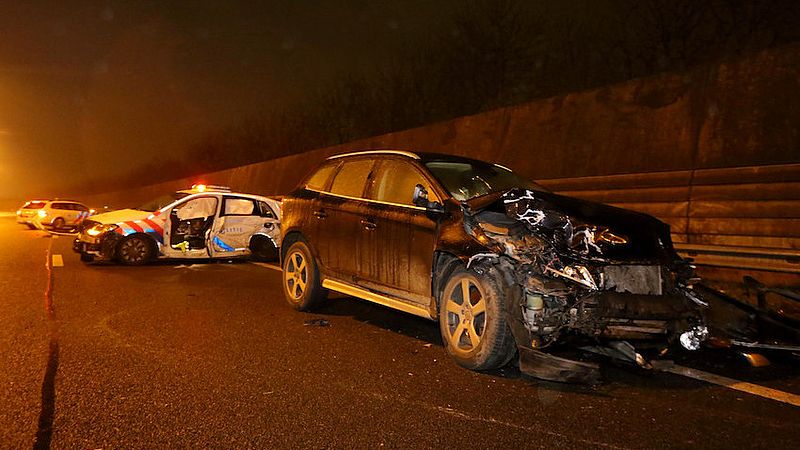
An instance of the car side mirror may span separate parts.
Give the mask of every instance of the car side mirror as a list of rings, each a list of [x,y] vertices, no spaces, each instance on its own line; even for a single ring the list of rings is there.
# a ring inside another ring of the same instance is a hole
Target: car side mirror
[[[412,200],[415,206],[426,208],[428,212],[439,213],[443,213],[444,209],[443,205],[436,201],[430,202],[428,198],[428,192],[422,184],[416,184],[414,191],[413,198]]]
[[[414,189],[412,201],[415,206],[427,208],[428,206],[428,192],[423,185],[417,184]]]

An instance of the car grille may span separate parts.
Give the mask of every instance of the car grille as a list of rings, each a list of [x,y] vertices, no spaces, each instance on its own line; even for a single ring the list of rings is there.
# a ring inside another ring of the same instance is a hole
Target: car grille
[[[663,291],[661,266],[653,265],[611,265],[604,267],[602,273],[606,290],[612,290],[619,293],[626,293],[644,295],[661,295]]]

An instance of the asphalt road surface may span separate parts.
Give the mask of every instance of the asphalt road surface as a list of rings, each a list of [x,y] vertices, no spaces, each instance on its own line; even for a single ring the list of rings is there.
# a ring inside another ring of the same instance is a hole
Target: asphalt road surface
[[[724,386],[670,373],[643,374],[611,368],[606,384],[589,388],[526,379],[513,367],[491,373],[476,373],[460,368],[448,359],[434,323],[351,298],[337,297],[316,314],[297,313],[283,301],[278,270],[247,262],[153,264],[145,267],[82,264],[71,250],[71,239],[24,228],[9,217],[1,217],[0,228],[0,448],[243,447],[272,448],[658,448],[695,446],[713,448],[800,448],[800,372],[790,361],[754,370],[730,355],[704,354],[700,361],[680,363],[748,383]]]

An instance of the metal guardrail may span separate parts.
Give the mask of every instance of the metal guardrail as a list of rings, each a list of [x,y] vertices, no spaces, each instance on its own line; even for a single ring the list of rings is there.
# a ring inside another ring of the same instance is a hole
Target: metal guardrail
[[[695,265],[750,270],[758,270],[776,272],[800,274],[800,250],[751,247],[705,245],[689,244],[675,244],[675,248],[681,256],[692,258]]]

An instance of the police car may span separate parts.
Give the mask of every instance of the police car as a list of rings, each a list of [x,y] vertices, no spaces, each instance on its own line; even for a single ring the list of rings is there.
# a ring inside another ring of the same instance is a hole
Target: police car
[[[140,265],[158,259],[197,259],[242,257],[249,256],[261,260],[277,259],[281,239],[280,224],[280,203],[267,197],[256,195],[230,192],[226,187],[204,187],[200,188],[193,187],[190,193],[178,191],[185,196],[151,213],[143,215],[141,211],[131,210],[130,217],[124,217],[123,210],[96,216],[85,222],[73,244],[73,250],[81,254],[81,260],[88,262],[96,259],[113,260],[126,265]]]
[[[32,229],[36,228],[57,231],[66,231],[75,229],[77,227],[94,212],[85,205],[75,201],[55,199],[56,200],[33,200],[25,203],[16,213],[18,223],[26,225]]]

